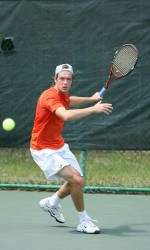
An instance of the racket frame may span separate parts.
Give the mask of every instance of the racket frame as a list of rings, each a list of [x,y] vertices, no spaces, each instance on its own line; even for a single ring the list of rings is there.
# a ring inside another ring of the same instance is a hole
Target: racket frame
[[[108,79],[105,85],[101,90],[99,94],[102,97],[104,93],[110,84],[116,80],[120,79],[120,78],[124,77],[130,73],[134,68],[137,62],[138,56],[138,51],[136,47],[132,44],[125,44],[121,46],[115,53],[115,55],[111,63],[110,73],[109,74]],[[124,46],[129,46],[133,47],[136,53],[136,61],[132,69],[125,75],[119,75],[119,76],[115,74],[113,67],[113,62],[117,54],[118,54],[122,47],[126,47]],[[114,75],[115,78],[111,80],[111,76]]]

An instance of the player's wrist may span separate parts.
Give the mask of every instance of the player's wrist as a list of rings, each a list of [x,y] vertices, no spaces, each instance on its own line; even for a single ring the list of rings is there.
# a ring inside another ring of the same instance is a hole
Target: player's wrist
[[[99,101],[94,97],[92,96],[90,97],[89,98],[89,102],[92,103]]]
[[[96,110],[95,105],[89,108],[90,110],[90,114],[92,114],[96,113]]]

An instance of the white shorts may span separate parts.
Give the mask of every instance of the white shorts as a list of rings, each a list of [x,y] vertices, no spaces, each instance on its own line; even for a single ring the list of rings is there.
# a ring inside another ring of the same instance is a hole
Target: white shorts
[[[80,174],[82,177],[83,175],[81,169],[77,160],[73,153],[70,150],[68,144],[65,144],[63,147],[57,150],[50,149],[34,150],[30,148],[31,154],[33,158],[33,159],[36,163],[41,169],[44,173],[45,177],[49,180],[56,180],[63,181],[64,179],[58,176],[57,175],[60,170],[64,167],[68,165],[70,165],[76,169]]]

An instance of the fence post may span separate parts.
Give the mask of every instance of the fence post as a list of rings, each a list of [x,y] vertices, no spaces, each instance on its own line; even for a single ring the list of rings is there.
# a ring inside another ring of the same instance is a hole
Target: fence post
[[[80,163],[84,178],[84,188],[86,184],[86,152],[87,151],[83,150],[81,151],[80,152]],[[84,190],[85,192],[85,187]]]

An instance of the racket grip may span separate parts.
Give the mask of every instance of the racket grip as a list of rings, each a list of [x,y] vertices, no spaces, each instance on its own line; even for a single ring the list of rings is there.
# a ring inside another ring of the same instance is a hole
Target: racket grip
[[[99,94],[101,98],[106,90],[106,87],[103,87],[100,92]]]

